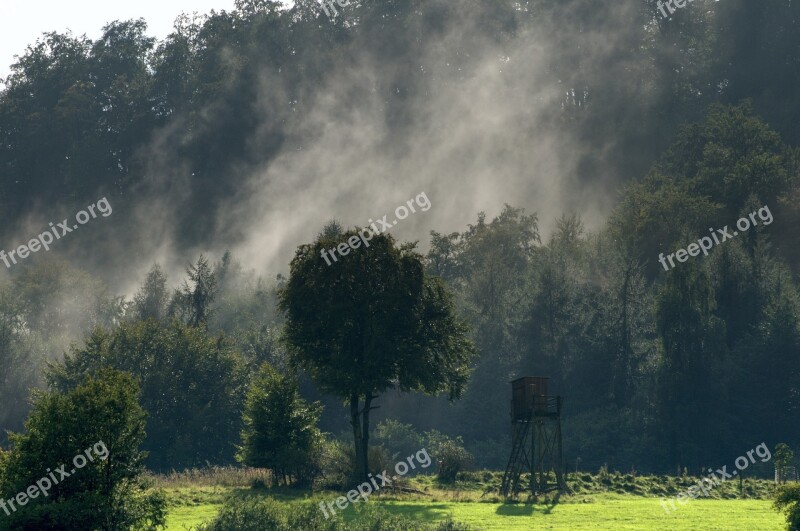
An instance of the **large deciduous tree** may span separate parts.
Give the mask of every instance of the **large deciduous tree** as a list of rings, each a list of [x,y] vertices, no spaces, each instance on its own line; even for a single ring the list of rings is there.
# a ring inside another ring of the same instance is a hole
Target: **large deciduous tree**
[[[391,235],[377,235],[365,246],[360,244],[329,266],[321,256],[321,252],[343,242],[358,240],[357,232],[353,230],[339,235],[329,232],[320,235],[313,244],[300,246],[291,264],[289,281],[280,293],[280,308],[287,314],[285,337],[296,364],[308,371],[321,388],[349,402],[356,457],[356,478],[367,478],[369,421],[373,400],[389,388],[433,394],[447,391],[451,400],[459,398],[466,385],[474,347],[469,339],[467,326],[455,315],[451,298],[440,279],[425,274],[421,256],[414,251],[414,244],[403,244],[397,248]]]

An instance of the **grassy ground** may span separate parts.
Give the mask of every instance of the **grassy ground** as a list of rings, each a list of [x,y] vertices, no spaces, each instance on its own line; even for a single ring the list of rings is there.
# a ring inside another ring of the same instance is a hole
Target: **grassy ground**
[[[569,496],[562,496],[555,505],[552,499],[540,499],[533,503],[504,503],[495,495],[482,493],[497,481],[497,473],[482,472],[469,475],[453,487],[442,487],[431,477],[416,478],[406,485],[421,492],[415,494],[387,493],[371,498],[370,503],[380,504],[392,513],[408,515],[417,520],[437,522],[450,517],[482,530],[618,530],[731,531],[745,529],[756,531],[781,531],[785,530],[783,517],[771,508],[771,485],[767,482],[744,482],[741,495],[738,483],[722,484],[714,494],[717,499],[699,499],[690,501],[670,514],[665,513],[657,497],[675,494],[693,482],[690,478],[577,475],[570,482],[576,493]],[[167,531],[186,531],[213,518],[227,496],[272,496],[286,503],[318,503],[323,500],[330,501],[341,495],[340,490],[311,494],[287,490],[252,489],[227,485],[197,487],[178,482],[162,486],[166,488],[170,502]]]
[[[180,531],[189,530],[214,518],[221,506],[213,504],[203,504],[190,507],[176,507],[170,510],[167,519],[167,524],[166,529],[169,531]]]
[[[613,495],[614,497],[601,497],[587,504],[560,504],[554,507],[527,504],[511,505],[471,502],[377,502],[392,512],[431,522],[445,520],[448,516],[479,529],[505,531],[538,529],[549,530],[658,530],[669,529],[675,531],[738,531],[745,529],[756,531],[784,531],[783,518],[770,508],[770,502],[761,500],[706,500],[694,501],[670,515],[665,514],[656,500],[638,497]],[[200,504],[192,506],[177,507],[170,511],[167,531],[185,531],[212,518],[221,505]]]
[[[203,487],[177,487],[173,486],[165,488],[170,506],[167,521],[167,530],[189,530],[205,522],[214,518],[224,502],[225,498],[232,495],[241,495],[248,489],[221,486]]]
[[[587,504],[570,503],[553,506],[524,504],[512,505],[473,502],[429,504],[422,502],[390,502],[384,506],[391,511],[430,521],[443,520],[449,516],[458,521],[466,523],[478,529],[504,531],[539,529],[544,530],[661,530],[668,529],[674,531],[738,531],[745,529],[764,531],[780,531],[784,530],[782,518],[770,508],[770,502],[758,500],[706,500],[691,503],[670,515],[666,514],[655,499],[627,496],[609,495],[600,497]]]

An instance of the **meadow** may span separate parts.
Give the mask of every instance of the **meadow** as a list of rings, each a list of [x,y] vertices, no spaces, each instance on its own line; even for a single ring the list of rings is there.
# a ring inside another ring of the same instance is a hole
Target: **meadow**
[[[666,514],[659,502],[660,494],[677,491],[691,483],[692,478],[619,475],[571,474],[570,483],[575,493],[554,499],[518,500],[507,503],[486,489],[494,484],[500,475],[495,472],[471,473],[467,480],[448,486],[438,484],[433,476],[412,477],[405,485],[407,492],[390,491],[371,498],[369,503],[378,505],[391,513],[430,523],[440,523],[450,518],[478,530],[618,530],[731,531],[745,529],[757,531],[784,531],[784,518],[771,507],[772,486],[768,481],[745,479],[740,493],[738,481],[724,485],[708,499],[693,500],[670,514]],[[167,531],[188,531],[213,519],[228,497],[271,497],[285,504],[317,504],[343,494],[339,491],[304,492],[290,489],[251,488],[245,485],[234,486],[228,481],[212,485],[204,485],[176,482],[163,485],[170,501]],[[349,508],[343,512],[346,519],[352,518],[353,509]]]

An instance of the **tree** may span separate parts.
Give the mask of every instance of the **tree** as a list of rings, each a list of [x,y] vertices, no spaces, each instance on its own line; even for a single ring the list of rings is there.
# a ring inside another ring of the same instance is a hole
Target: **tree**
[[[95,330],[82,348],[74,347],[61,363],[53,365],[48,373],[48,380],[52,387],[65,391],[73,388],[88,375],[106,367],[129,372],[140,381],[141,389],[141,404],[149,415],[145,448],[151,451],[147,466],[159,470],[178,469],[204,465],[208,463],[224,464],[233,462],[233,444],[241,428],[241,414],[244,380],[242,360],[223,336],[211,337],[203,330],[176,321],[163,325],[153,320],[124,323],[115,331]]]
[[[172,303],[173,311],[181,315],[190,326],[207,328],[208,320],[211,314],[211,304],[215,299],[217,291],[217,279],[207,259],[201,254],[196,264],[190,264],[186,271],[189,278],[184,281],[181,289],[175,292]]]
[[[448,286],[453,286],[460,304],[473,331],[478,355],[474,367],[474,377],[455,413],[462,416],[456,420],[452,410],[438,412],[445,418],[451,419],[450,428],[458,427],[458,433],[479,437],[485,433],[497,433],[505,427],[504,419],[494,413],[507,407],[506,399],[495,390],[508,384],[508,377],[517,367],[520,357],[518,330],[529,327],[523,325],[525,314],[521,309],[526,298],[529,273],[540,242],[537,214],[525,214],[524,210],[505,205],[500,215],[488,222],[484,213],[479,213],[476,223],[460,234],[441,235],[433,231],[431,249],[426,258],[426,265],[433,274],[442,275]],[[468,421],[476,415],[486,418],[488,424],[475,424]],[[440,408],[446,407],[442,400],[438,402]]]
[[[356,478],[366,481],[370,413],[373,401],[388,388],[435,394],[448,390],[451,401],[461,396],[468,379],[470,362],[474,349],[467,336],[467,327],[455,315],[451,298],[440,279],[426,276],[420,255],[414,252],[414,243],[395,247],[393,237],[383,234],[374,236],[367,247],[354,249],[329,266],[321,256],[322,251],[344,241],[358,241],[358,233],[352,229],[337,239],[319,237],[313,244],[300,246],[290,266],[290,278],[279,294],[279,306],[286,315],[285,337],[297,365],[307,370],[321,388],[349,402],[356,457]]]
[[[132,305],[132,313],[135,319],[144,320],[151,318],[160,321],[165,318],[166,308],[168,297],[166,285],[167,278],[160,266],[158,264],[154,264],[148,273],[142,286],[134,297]]]
[[[12,293],[22,305],[21,312],[27,325],[40,333],[49,350],[61,351],[65,345],[80,339],[86,331],[98,326],[111,327],[120,321],[124,312],[124,298],[113,294],[107,285],[85,271],[70,266],[68,262],[55,258],[53,259],[49,258],[22,268],[19,275],[14,278],[11,288]]]
[[[81,338],[86,330],[98,326],[113,326],[123,316],[124,298],[113,295],[105,284],[83,271],[71,267],[64,261],[51,257],[37,262],[22,265],[9,283],[0,287],[0,386],[0,442],[6,442],[5,429],[20,430],[30,409],[28,400],[30,388],[44,386],[41,370],[45,362],[56,357],[66,345]]]
[[[37,394],[31,414],[25,425],[27,433],[11,435],[12,449],[2,458],[5,466],[0,478],[0,497],[8,499],[36,484],[50,470],[64,464],[68,477],[60,476],[60,482],[51,485],[48,496],[37,495],[7,517],[0,518],[0,528],[19,529],[99,529],[103,530],[142,529],[165,524],[166,501],[161,493],[150,491],[142,478],[146,453],[138,450],[145,437],[145,413],[138,404],[138,387],[131,376],[118,371],[106,369],[86,378],[73,389],[65,393],[54,391]],[[83,468],[79,464],[78,455],[85,456]]]
[[[719,423],[710,414],[718,406],[716,397],[720,394],[719,383],[712,378],[714,363],[721,358],[724,344],[724,326],[713,314],[714,306],[713,295],[708,274],[695,262],[689,262],[670,271],[658,294],[656,302],[658,332],[661,339],[663,356],[661,360],[658,402],[664,422],[662,428],[665,432],[671,465],[684,467],[687,463],[695,467],[711,456],[701,454],[702,443],[710,444],[717,436],[716,428]],[[698,403],[703,404],[704,408],[697,408]]]
[[[786,483],[786,469],[790,466],[794,459],[794,453],[786,443],[780,443],[775,446],[774,457],[774,462],[776,473],[776,482],[780,484]]]
[[[308,404],[300,397],[296,378],[289,374],[282,374],[265,362],[253,379],[246,397],[243,419],[242,444],[237,455],[238,460],[250,466],[268,468],[273,471],[273,481],[276,485],[279,478],[283,478],[284,484],[288,484],[287,477],[293,476],[303,483],[310,483],[318,472],[316,452],[320,449],[322,435],[317,427],[322,410],[320,402]]]
[[[44,357],[44,350],[40,337],[26,325],[19,302],[6,287],[0,290],[0,367],[4,368],[0,376],[0,404],[4,405],[0,411],[0,446],[6,442],[6,430],[19,430],[30,409],[28,401],[29,390],[43,384],[40,370]]]

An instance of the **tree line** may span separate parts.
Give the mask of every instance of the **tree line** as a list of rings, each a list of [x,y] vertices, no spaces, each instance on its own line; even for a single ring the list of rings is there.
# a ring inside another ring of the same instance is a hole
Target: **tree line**
[[[565,452],[588,467],[611,466],[663,472],[688,467],[693,470],[735,453],[752,439],[796,445],[797,378],[800,370],[796,281],[797,150],[787,145],[747,105],[711,107],[704,122],[689,125],[641,181],[627,187],[610,219],[600,230],[586,231],[578,214],[563,214],[546,240],[541,237],[537,216],[507,205],[491,222],[482,214],[463,233],[431,233],[430,249],[423,257],[410,245],[377,238],[367,251],[335,268],[327,268],[314,252],[349,234],[335,223],[321,231],[315,243],[299,247],[289,276],[270,281],[240,267],[228,253],[213,266],[204,256],[187,268],[186,278],[170,291],[166,275],[155,265],[131,301],[113,294],[98,281],[57,261],[25,266],[2,291],[2,334],[4,428],[18,430],[29,409],[24,396],[31,385],[65,392],[102,367],[133,373],[141,384],[141,406],[150,414],[144,449],[150,452],[147,465],[158,470],[234,462],[247,390],[264,363],[296,380],[304,400],[326,406],[313,415],[322,431],[359,441],[363,460],[371,433],[369,412],[378,407],[372,421],[390,419],[462,438],[481,466],[501,468],[507,456],[509,380],[520,375],[549,375],[553,390],[565,397]],[[664,273],[657,255],[764,204],[771,205],[774,223],[753,228],[709,253]],[[95,330],[63,357],[48,351],[73,329]],[[447,329],[450,339],[422,340]],[[388,275],[395,279],[390,286],[370,281]],[[391,387],[408,393],[378,395]]]

